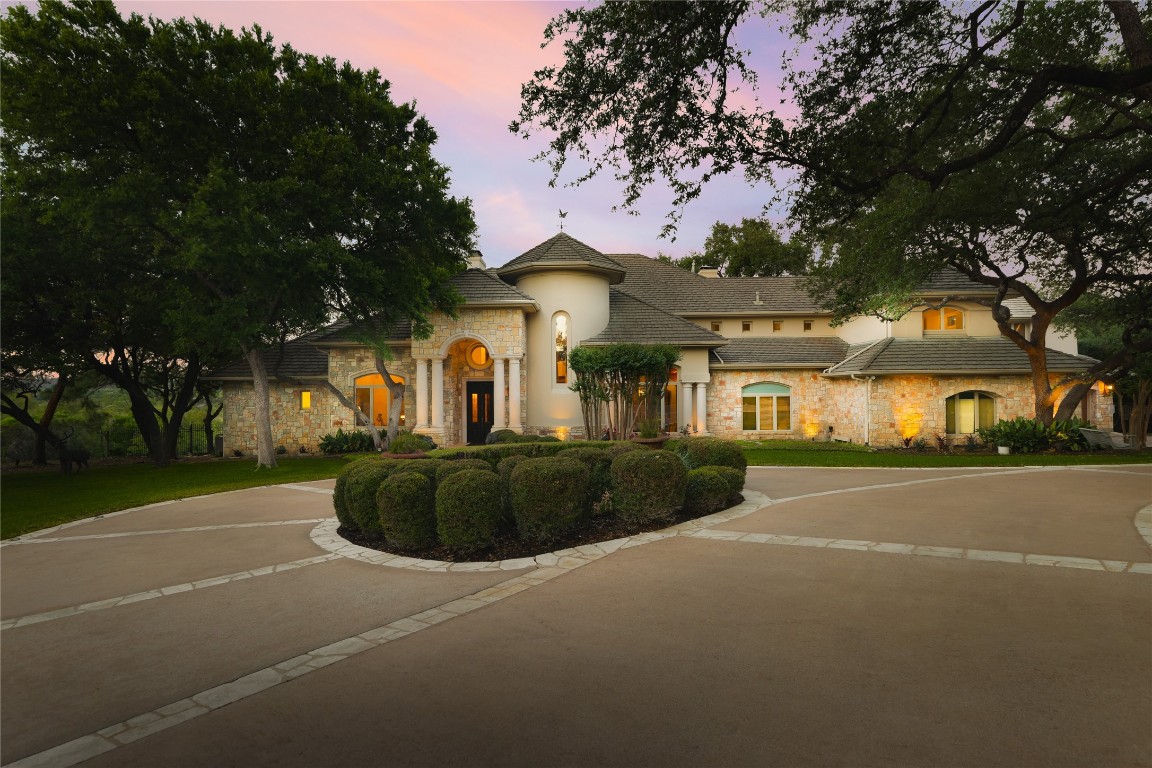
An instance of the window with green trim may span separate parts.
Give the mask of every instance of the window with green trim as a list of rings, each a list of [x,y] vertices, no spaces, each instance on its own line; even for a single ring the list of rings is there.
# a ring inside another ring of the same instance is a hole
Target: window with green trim
[[[776,383],[764,382],[746,386],[742,390],[742,428],[746,431],[787,431],[791,429],[790,400],[790,387]]]

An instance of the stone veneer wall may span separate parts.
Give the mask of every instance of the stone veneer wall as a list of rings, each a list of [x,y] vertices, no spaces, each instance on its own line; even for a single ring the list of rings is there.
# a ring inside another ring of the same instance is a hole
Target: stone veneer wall
[[[858,442],[865,441],[864,416],[866,382],[840,378],[827,379],[812,371],[775,370],[771,371],[739,371],[715,370],[708,388],[708,431],[714,435],[731,438],[762,439],[777,437],[804,439],[827,437],[827,427],[834,427],[833,436]],[[870,422],[869,443],[875,446],[898,446],[905,437],[931,439],[946,430],[945,399],[960,392],[975,390],[996,394],[996,418],[1008,420],[1021,416],[1034,417],[1032,384],[1029,376],[950,376],[936,377],[920,375],[879,377],[872,381],[867,413]],[[792,387],[792,429],[788,432],[747,432],[742,429],[742,387],[759,382],[776,382]],[[1089,421],[1109,427],[1112,417],[1112,399],[1096,395],[1089,398]]]

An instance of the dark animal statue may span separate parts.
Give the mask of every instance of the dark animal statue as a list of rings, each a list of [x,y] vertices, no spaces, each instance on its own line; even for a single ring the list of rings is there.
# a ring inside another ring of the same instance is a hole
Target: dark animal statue
[[[90,452],[82,448],[63,448],[58,451],[60,466],[63,473],[70,474],[74,464],[78,470],[79,468],[89,469]]]

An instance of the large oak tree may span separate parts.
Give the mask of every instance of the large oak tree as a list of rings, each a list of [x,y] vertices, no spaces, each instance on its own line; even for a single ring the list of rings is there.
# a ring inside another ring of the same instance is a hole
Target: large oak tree
[[[463,263],[475,227],[469,202],[449,196],[447,172],[430,154],[437,135],[412,104],[395,104],[381,75],[277,46],[258,26],[235,32],[200,21],[123,18],[111,2],[62,3],[48,0],[35,13],[15,5],[2,22],[6,204],[25,204],[41,212],[45,231],[68,230],[70,259],[82,258],[95,244],[120,243],[120,251],[105,250],[101,257],[121,269],[127,290],[160,278],[163,307],[138,320],[162,324],[188,353],[225,342],[250,362],[256,394],[258,461],[262,466],[276,466],[269,416],[268,377],[261,351],[287,334],[317,327],[349,307],[372,307],[361,313],[383,324],[454,306],[455,296],[442,285]],[[6,195],[9,182],[30,199]]]

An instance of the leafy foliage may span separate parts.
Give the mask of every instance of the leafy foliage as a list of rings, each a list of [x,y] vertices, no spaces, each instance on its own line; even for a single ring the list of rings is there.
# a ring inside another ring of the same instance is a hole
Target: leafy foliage
[[[366,452],[374,450],[374,444],[370,435],[364,432],[354,431],[345,432],[339,427],[336,432],[323,435],[318,443],[318,447],[321,452],[327,454],[337,454]]]
[[[503,491],[498,475],[489,470],[466,469],[443,479],[436,491],[436,530],[442,543],[451,550],[458,552],[471,552],[490,546],[499,529],[503,515]]]
[[[687,471],[681,461],[669,451],[637,451],[622,454],[614,459],[611,466],[614,506],[621,519],[645,521],[670,518],[684,503]]]
[[[1000,446],[1007,446],[1015,453],[1032,453],[1044,451],[1052,448],[1061,450],[1078,451],[1088,450],[1088,443],[1079,431],[1080,428],[1089,428],[1093,425],[1079,419],[1056,421],[1046,425],[1040,421],[1023,417],[1018,417],[1012,421],[1001,420],[994,426],[977,430],[984,443]]]
[[[389,545],[400,550],[417,549],[434,545],[437,539],[437,521],[435,508],[434,484],[427,476],[413,471],[404,471],[391,473],[381,481],[376,494],[376,502],[380,528],[385,539]]]
[[[578,347],[569,353],[569,365],[577,380],[570,386],[580,397],[586,435],[593,436],[603,434],[602,425],[610,434],[626,437],[632,433],[638,421],[655,418],[669,381],[672,368],[680,358],[680,349],[673,345],[613,344],[601,347]],[[605,414],[603,407],[606,403],[611,405]]]
[[[579,461],[562,457],[528,458],[512,468],[509,494],[519,536],[524,540],[546,542],[579,525],[586,519],[590,474],[588,468]]]

